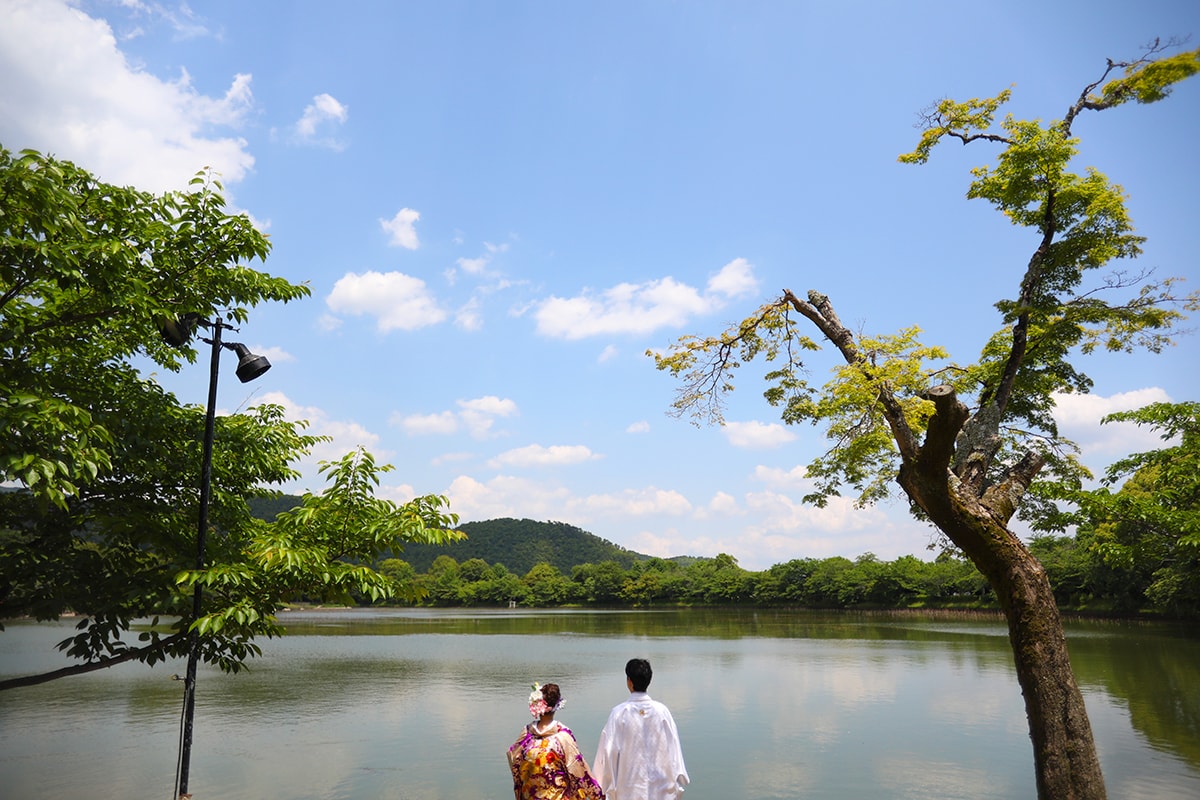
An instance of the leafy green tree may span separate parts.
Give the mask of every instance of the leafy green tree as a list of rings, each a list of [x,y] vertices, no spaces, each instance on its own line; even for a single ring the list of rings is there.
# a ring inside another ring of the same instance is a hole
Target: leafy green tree
[[[995,119],[1011,90],[990,98],[939,102],[924,114],[920,142],[901,162],[923,164],[943,140],[999,147],[995,165],[975,168],[967,197],[989,201],[1012,223],[1033,233],[1032,256],[1015,277],[1015,294],[996,303],[1005,327],[984,344],[978,361],[949,370],[947,350],[921,343],[917,327],[881,337],[855,332],[843,325],[830,298],[814,290],[801,297],[787,291],[717,337],[684,337],[666,354],[651,353],[659,367],[682,380],[674,411],[720,423],[723,394],[733,388],[732,371],[759,356],[770,365],[765,396],[788,423],[813,422],[825,425],[832,446],[807,467],[817,489],[807,498],[819,504],[848,487],[866,504],[885,496],[897,481],[919,516],[932,522],[986,576],[1004,610],[1032,737],[1039,797],[1066,800],[1105,797],[1106,791],[1086,710],[1071,667],[1054,596],[1043,568],[1008,526],[1014,514],[1044,512],[1028,489],[1036,480],[1077,475],[1081,467],[1065,455],[1052,414],[1054,392],[1087,392],[1091,382],[1075,365],[1075,358],[1098,347],[1111,351],[1158,350],[1168,342],[1181,305],[1194,309],[1198,299],[1177,297],[1171,279],[1156,283],[1118,271],[1102,282],[1091,277],[1112,260],[1137,256],[1143,239],[1133,233],[1122,190],[1093,168],[1080,176],[1069,169],[1079,144],[1072,127],[1081,113],[1164,99],[1174,84],[1200,71],[1200,50],[1167,56],[1156,41],[1140,59],[1108,63],[1099,79],[1085,87],[1058,121]],[[820,349],[817,341],[800,332],[802,323],[833,345],[843,363],[826,386],[811,385],[799,354]]]
[[[443,511],[448,501],[439,496],[423,496],[401,505],[373,496],[381,473],[392,471],[392,465],[377,465],[370,454],[361,449],[349,452],[336,462],[322,462],[321,469],[330,484],[321,494],[305,493],[298,507],[279,514],[274,522],[245,527],[221,536],[212,566],[199,570],[183,570],[175,581],[189,591],[201,583],[209,608],[193,626],[203,637],[212,660],[235,672],[241,661],[224,657],[226,639],[246,643],[259,634],[271,636],[281,632],[273,615],[288,598],[304,595],[324,603],[354,604],[356,593],[375,601],[407,595],[404,586],[398,591],[394,579],[369,567],[383,554],[401,549],[404,542],[428,543],[455,539],[462,535],[453,530],[458,518]]]
[[[512,602],[519,604],[526,603],[529,590],[527,586],[520,576],[509,572],[501,565],[492,565],[495,577],[483,583],[480,595],[481,601],[486,602],[491,605],[504,606]]]
[[[485,561],[479,558],[473,558],[461,563],[459,567],[459,574],[461,579],[465,582],[477,582],[491,580],[495,578],[495,574],[491,566]]]
[[[400,602],[409,603],[414,603],[424,596],[424,588],[418,583],[416,570],[407,561],[397,558],[386,558],[378,564],[377,570],[392,582],[394,598]]]
[[[892,562],[886,562],[876,578],[872,590],[871,601],[887,607],[904,607],[912,605],[917,599],[926,596],[928,564],[911,555],[905,555]]]
[[[747,601],[752,593],[753,581],[749,573],[738,565],[736,559],[729,554],[721,553],[711,559],[699,559],[684,570],[688,584],[688,599],[694,602],[709,604],[734,604]]]
[[[620,597],[622,601],[634,606],[643,606],[680,599],[686,580],[683,570],[675,562],[656,557],[645,561],[635,563],[629,572],[629,577],[622,588]]]
[[[459,604],[461,598],[460,593],[462,583],[459,571],[459,564],[452,556],[442,555],[435,559],[428,572],[428,580],[422,584],[427,592],[428,599],[432,604],[440,606],[451,606]]]
[[[135,368],[135,358],[171,371],[196,358],[196,349],[169,347],[158,329],[165,320],[191,315],[218,325],[245,322],[250,308],[262,302],[295,300],[309,295],[308,288],[245,266],[266,256],[270,245],[245,216],[227,214],[219,183],[202,173],[188,191],[157,195],[105,184],[72,164],[27,151],[16,156],[0,147],[0,429],[0,481],[17,484],[19,490],[0,493],[0,619],[22,615],[52,620],[69,611],[82,616],[77,633],[59,646],[80,663],[53,672],[5,681],[0,688],[26,685],[134,660],[152,664],[188,652],[192,636],[200,635],[202,658],[234,670],[256,651],[253,636],[274,633],[273,610],[299,590],[373,590],[377,578],[343,566],[348,553],[317,543],[291,551],[287,565],[270,563],[271,553],[250,548],[268,535],[287,546],[301,531],[267,525],[251,516],[246,498],[270,494],[270,486],[297,477],[291,464],[319,439],[303,433],[304,423],[287,422],[279,406],[266,406],[215,420],[208,568],[196,573],[197,504],[205,410],[184,405]],[[128,642],[131,621],[158,615],[178,618],[168,632],[149,631]],[[441,525],[434,501],[420,501],[403,512]],[[194,618],[189,591],[196,580],[205,586],[205,607]]]
[[[925,587],[926,596],[933,602],[944,603],[959,600],[967,601],[973,604],[979,603],[989,596],[990,588],[983,576],[969,561],[961,557],[956,550],[946,549],[927,567]]]
[[[764,605],[802,605],[808,601],[805,585],[817,565],[817,559],[794,559],[782,564],[776,564],[759,574],[755,582],[754,597],[757,602]]]
[[[529,605],[537,607],[549,607],[561,605],[569,601],[572,593],[571,581],[557,568],[544,562],[535,565],[522,579],[527,591],[525,602]]]
[[[1081,538],[1087,537],[1106,565],[1122,574],[1154,608],[1179,615],[1200,613],[1200,402],[1155,403],[1142,409],[1109,415],[1104,422],[1127,421],[1156,428],[1164,440],[1176,443],[1158,450],[1130,455],[1109,467],[1100,489],[1067,494],[1080,507]],[[1116,493],[1110,489],[1124,479],[1124,483]]]
[[[585,564],[577,566],[573,571],[572,580],[577,585],[580,596],[588,603],[600,605],[612,605],[617,603],[628,577],[626,571],[615,561],[604,561],[597,564]]]
[[[1033,537],[1029,545],[1030,551],[1044,567],[1058,603],[1063,606],[1086,604],[1092,597],[1092,560],[1087,548],[1081,545],[1075,537],[1041,534]]]
[[[848,575],[854,568],[854,562],[844,557],[836,556],[818,561],[807,577],[804,584],[804,599],[807,604],[819,607],[843,607],[854,600]]]

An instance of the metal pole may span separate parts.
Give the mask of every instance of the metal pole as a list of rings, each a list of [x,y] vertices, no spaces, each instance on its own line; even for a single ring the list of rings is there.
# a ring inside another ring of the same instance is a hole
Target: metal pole
[[[212,351],[200,480],[199,509],[199,519],[197,535],[197,571],[204,568],[211,480],[212,458],[215,430],[215,413],[221,342],[222,322],[218,319],[212,326]],[[178,791],[181,800],[192,797],[188,791],[197,670],[199,655],[199,634],[194,630],[191,635],[185,683],[185,697]],[[198,620],[202,612],[202,585],[197,581],[194,588],[192,621]]]

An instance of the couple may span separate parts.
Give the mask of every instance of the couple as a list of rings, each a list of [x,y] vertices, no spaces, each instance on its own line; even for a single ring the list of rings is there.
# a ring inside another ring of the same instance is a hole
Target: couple
[[[530,698],[530,713],[536,718],[508,750],[508,759],[513,778],[516,800],[606,800],[631,800],[668,800],[681,794],[689,781],[684,765],[676,725],[666,706],[650,698],[646,692],[652,676],[651,664],[643,658],[628,661],[625,669],[630,698],[612,710],[600,737],[600,743],[591,775],[571,731],[554,720],[554,714],[563,704],[557,684],[535,685]]]

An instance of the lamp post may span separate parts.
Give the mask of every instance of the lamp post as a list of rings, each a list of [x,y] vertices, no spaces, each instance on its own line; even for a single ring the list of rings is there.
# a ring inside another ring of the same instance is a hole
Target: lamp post
[[[235,374],[244,383],[254,380],[270,368],[270,363],[265,357],[252,354],[244,344],[222,342],[222,329],[233,329],[219,319],[210,323],[194,315],[188,315],[182,319],[165,322],[161,327],[163,337],[168,343],[178,347],[189,342],[196,324],[211,330],[211,338],[201,338],[211,345],[210,370],[200,478],[196,570],[202,570],[205,565],[208,512],[211,489],[212,458],[215,429],[215,414],[220,355],[223,348],[233,350],[240,358]],[[177,780],[178,786],[177,796],[182,800],[192,797],[188,791],[197,670],[199,658],[200,637],[198,631],[192,631],[185,680],[181,743]],[[194,585],[192,622],[198,621],[202,612],[202,585],[198,582]]]

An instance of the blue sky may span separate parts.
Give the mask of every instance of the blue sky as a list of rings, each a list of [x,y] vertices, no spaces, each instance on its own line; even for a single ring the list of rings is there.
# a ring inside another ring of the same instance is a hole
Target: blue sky
[[[507,516],[570,522],[625,547],[658,556],[731,554],[750,570],[799,557],[929,555],[930,529],[907,518],[902,501],[863,510],[841,501],[819,510],[803,506],[804,466],[824,445],[819,429],[783,427],[748,370],[720,428],[698,428],[666,415],[675,387],[644,354],[687,333],[716,333],[785,288],[826,292],[850,327],[880,334],[915,324],[962,362],[972,360],[998,321],[991,303],[1010,294],[1035,243],[985,204],[964,199],[971,167],[993,160],[989,147],[945,145],[925,167],[901,166],[895,157],[915,146],[917,112],[938,99],[990,96],[1012,85],[1014,115],[1053,119],[1114,59],[1132,58],[1153,37],[1200,36],[1200,4],[1185,2],[1010,2],[1002,5],[929,2],[201,2],[0,0],[0,143],[70,158],[109,181],[159,191],[180,188],[205,165],[221,173],[231,204],[254,217],[274,242],[265,270],[313,287],[306,302],[256,309],[235,338],[272,358],[273,369],[253,384],[239,385],[227,363],[219,386],[222,411],[275,401],[334,441],[314,453],[299,488],[320,489],[314,465],[361,444],[395,467],[380,494],[402,501],[416,494],[445,493],[464,521]],[[1092,164],[1127,189],[1134,222],[1149,239],[1139,265],[1200,284],[1199,80],[1192,79],[1164,103],[1084,116],[1074,127],[1083,140],[1079,169]],[[1058,417],[1094,469],[1155,441],[1135,429],[1097,425],[1102,414],[1155,401],[1197,399],[1198,334],[1190,334],[1168,353],[1088,359],[1094,394],[1061,399]],[[208,371],[200,364],[159,379],[187,402],[203,403]],[[815,378],[837,363],[827,351],[809,359]]]

